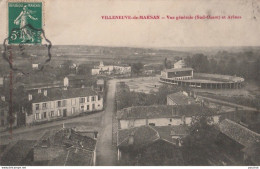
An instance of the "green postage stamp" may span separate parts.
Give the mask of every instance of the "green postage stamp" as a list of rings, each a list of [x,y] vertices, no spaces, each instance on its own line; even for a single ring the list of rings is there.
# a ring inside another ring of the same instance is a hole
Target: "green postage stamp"
[[[15,2],[11,1],[9,2],[8,3],[8,40],[9,44],[41,44],[42,39],[41,35],[42,29],[42,2],[32,2],[28,1],[22,2]]]

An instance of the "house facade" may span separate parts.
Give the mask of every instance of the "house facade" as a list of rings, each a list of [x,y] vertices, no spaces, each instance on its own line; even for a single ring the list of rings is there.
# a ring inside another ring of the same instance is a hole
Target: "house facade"
[[[126,129],[134,127],[138,127],[146,125],[157,126],[167,126],[186,125],[190,125],[192,122],[193,117],[200,114],[200,113],[204,112],[205,115],[210,117],[214,120],[213,121],[212,123],[216,124],[220,122],[219,121],[221,114],[217,113],[216,113],[214,109],[210,109],[205,107],[201,107],[200,105],[187,105],[183,106],[177,105],[158,105],[153,106],[140,106],[128,108],[122,110],[118,112],[118,116],[117,117],[120,130],[121,129]]]
[[[31,94],[28,94],[28,98],[31,103],[32,109],[31,113],[26,115],[26,124],[31,124],[37,122],[48,121],[59,118],[78,115],[83,112],[87,113],[88,112],[98,111],[103,109],[103,98],[91,89],[87,88],[75,88],[71,89],[54,89],[50,91],[44,89],[43,93],[36,93],[35,95]]]
[[[131,66],[126,66],[110,65],[104,65],[103,62],[100,62],[100,65],[95,67],[95,68],[92,69],[92,75],[96,75],[105,74],[109,75],[113,74],[122,75],[129,74],[130,76],[131,72]]]

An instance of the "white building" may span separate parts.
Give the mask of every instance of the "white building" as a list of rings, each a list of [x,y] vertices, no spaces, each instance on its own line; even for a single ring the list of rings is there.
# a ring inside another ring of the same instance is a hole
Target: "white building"
[[[172,69],[168,69],[161,71],[161,78],[165,79],[167,82],[167,79],[172,80],[179,80],[192,79],[193,77],[193,69],[191,68],[174,68]]]
[[[34,69],[38,69],[39,68],[39,64],[32,64],[32,68]]]
[[[47,121],[68,116],[74,116],[84,112],[89,112],[98,111],[103,109],[103,98],[90,88],[70,88],[66,89],[54,88],[56,89],[43,90],[42,92],[38,92],[34,94],[28,94],[28,98],[31,105],[31,112],[26,114],[26,124],[31,124],[36,122]]]
[[[217,123],[219,122],[219,118],[221,114],[217,114],[216,110],[211,109],[197,105],[174,106],[170,105],[155,105],[153,106],[139,106],[122,109],[122,110],[117,112],[117,117],[119,124],[119,128],[121,129],[125,129],[129,128],[142,126],[146,125],[157,126],[180,125],[190,125],[192,121],[192,118],[201,113],[203,113],[207,116],[213,117],[213,123]]]
[[[104,65],[103,62],[100,62],[100,65],[93,68],[92,71],[92,75],[107,74],[107,75],[116,74],[131,74],[131,67],[129,66],[120,66],[108,65]]]
[[[174,67],[175,69],[180,68],[185,68],[186,66],[185,62],[183,61],[185,60],[181,60],[177,61],[175,64],[174,62]]]

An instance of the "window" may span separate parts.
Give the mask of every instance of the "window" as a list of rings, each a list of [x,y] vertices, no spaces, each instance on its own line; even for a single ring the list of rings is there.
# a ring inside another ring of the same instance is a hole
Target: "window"
[[[53,110],[54,106],[54,102],[50,102],[50,108],[52,108]]]
[[[95,101],[95,96],[92,96],[92,101]]]
[[[73,115],[75,112],[75,107],[74,108],[73,106],[71,111]]]
[[[57,101],[57,106],[60,107],[61,107],[61,101]]]
[[[36,110],[39,110],[40,109],[40,105],[38,104],[36,104]]]
[[[170,122],[172,122],[172,119],[170,119]]]
[[[87,110],[89,110],[89,105],[87,105]]]
[[[50,117],[54,117],[54,111],[51,111],[50,113]]]
[[[150,126],[155,126],[155,123],[149,123]]]
[[[37,113],[36,112],[35,117],[36,120],[40,119],[40,115],[41,114]]]
[[[61,116],[61,110],[58,110],[58,111],[57,115],[60,116]]]
[[[76,105],[76,99],[72,99],[72,105]]]
[[[67,104],[67,100],[63,100],[62,103],[62,105],[64,108]]]
[[[95,104],[92,104],[92,110],[96,109],[95,108]]]
[[[81,111],[84,112],[84,106],[81,106]]]
[[[89,97],[87,97],[87,102],[89,102]]]
[[[45,112],[43,112],[43,118],[47,118],[47,113]]]
[[[80,103],[85,103],[85,98],[80,98]]]
[[[98,100],[102,99],[101,98],[100,94],[99,96],[98,94]]]
[[[43,103],[42,105],[42,109],[47,109],[47,103]]]

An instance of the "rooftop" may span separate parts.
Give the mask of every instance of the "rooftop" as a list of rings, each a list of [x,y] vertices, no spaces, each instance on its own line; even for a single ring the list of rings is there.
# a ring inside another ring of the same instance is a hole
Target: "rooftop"
[[[32,101],[33,103],[49,101],[59,100],[71,98],[81,97],[92,96],[97,95],[97,93],[90,88],[69,88],[66,90],[59,88],[54,88],[52,89],[47,89],[47,96],[44,96],[44,91],[38,94],[37,92],[33,93],[31,93],[32,95]]]
[[[224,119],[219,125],[220,131],[224,134],[240,144],[246,147],[250,145],[260,141],[260,134],[256,133],[241,125],[228,119]]]
[[[187,126],[163,126],[159,127],[155,126],[151,126],[147,125],[149,126],[144,126],[136,127],[128,129],[124,129],[118,130],[118,139],[117,146],[122,147],[129,146],[129,138],[133,136],[133,147],[134,145],[136,149],[154,142],[160,139],[171,143],[174,143],[172,136],[184,136],[188,134],[188,130]]]
[[[190,71],[194,69],[190,68],[173,68],[171,69],[167,69],[163,71],[168,72],[172,72],[185,71]]]
[[[151,106],[138,106],[126,108],[121,110],[117,112],[117,118],[120,119],[137,119],[156,118],[169,118],[187,116],[194,116],[201,113],[209,115],[213,115],[217,113],[218,112],[214,109],[209,108],[205,107],[201,107],[200,105],[155,105]]]
[[[63,148],[65,150],[61,152],[58,153],[60,153],[58,157],[53,159],[48,162],[48,165],[55,166],[59,165],[60,166],[85,166],[92,165],[92,162],[94,153],[96,146],[96,140],[87,136],[84,136],[70,128],[62,128],[59,130],[49,130],[45,132],[45,133],[35,146],[35,148],[43,148],[55,146],[59,146]]]
[[[184,105],[191,104],[195,104],[195,100],[192,98],[186,95],[182,92],[180,91],[181,92],[174,93],[167,96],[167,97],[173,101],[178,105]]]
[[[49,166],[87,166],[92,165],[91,163],[93,156],[93,152],[82,150],[84,149],[70,148],[69,150],[63,153],[59,156],[58,157],[51,160],[48,163]]]
[[[40,147],[45,146],[53,146],[53,145],[57,146],[61,146],[65,145],[69,147],[80,148],[85,150],[94,151],[94,150],[96,146],[96,140],[91,138],[87,136],[84,136],[76,132],[72,129],[68,128],[63,128],[59,130],[50,130],[46,131],[46,132],[41,139],[37,142],[36,146]]]

